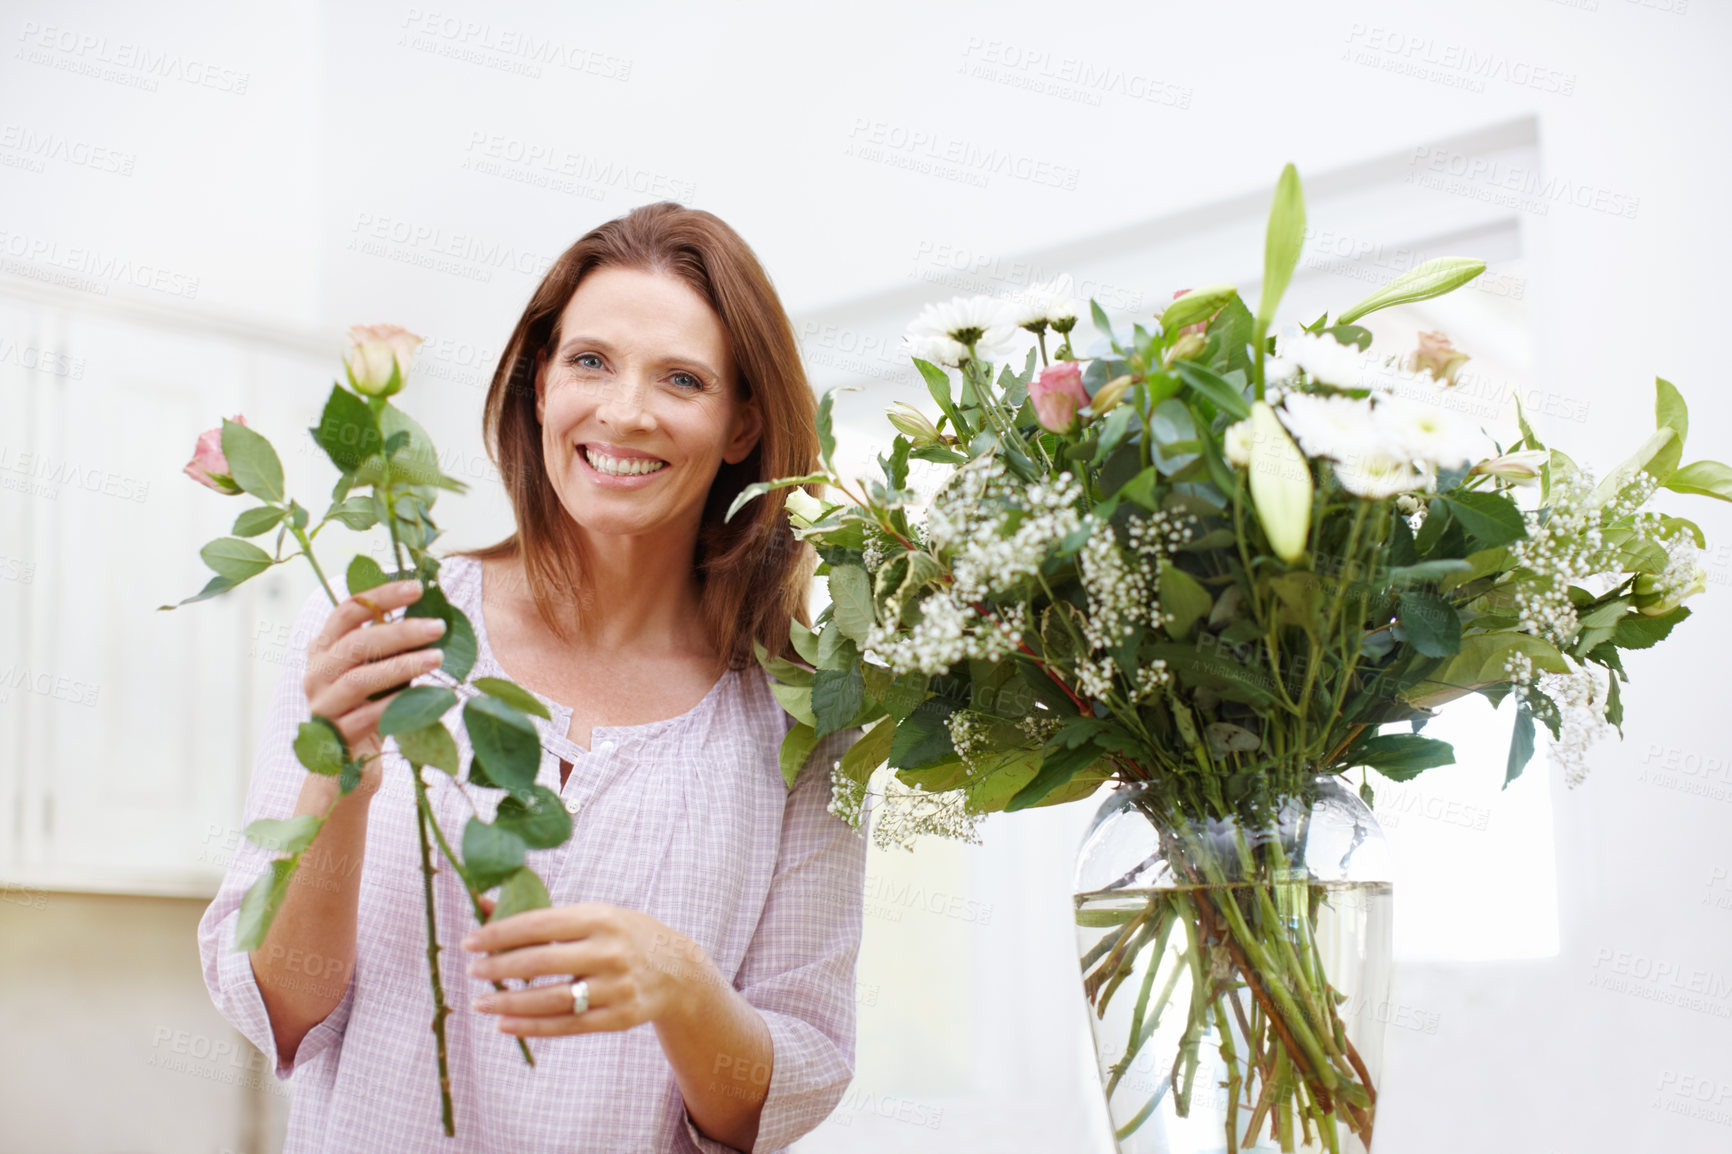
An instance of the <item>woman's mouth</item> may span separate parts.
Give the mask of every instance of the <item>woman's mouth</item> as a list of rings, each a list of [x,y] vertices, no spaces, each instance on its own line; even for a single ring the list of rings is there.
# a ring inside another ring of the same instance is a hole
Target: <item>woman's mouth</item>
[[[629,477],[644,476],[667,468],[667,462],[648,456],[613,456],[600,449],[587,444],[581,444],[577,447],[585,463],[599,475],[614,477]]]

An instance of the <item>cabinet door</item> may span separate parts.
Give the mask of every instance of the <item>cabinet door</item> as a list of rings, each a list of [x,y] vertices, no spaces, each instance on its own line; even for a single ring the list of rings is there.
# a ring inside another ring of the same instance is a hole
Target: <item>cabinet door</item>
[[[260,617],[283,618],[282,600],[301,597],[281,570],[218,598],[162,613],[157,610],[199,590],[210,575],[197,554],[204,542],[226,534],[251,497],[221,497],[181,475],[198,433],[239,412],[286,446],[312,422],[298,408],[316,410],[319,373],[309,355],[206,330],[45,306],[10,306],[4,320],[30,333],[35,345],[65,351],[83,371],[76,379],[7,365],[0,458],[0,578],[15,558],[31,579],[0,582],[0,730],[0,784],[11,804],[0,832],[0,869],[10,881],[35,886],[139,892],[211,892],[238,837],[237,822],[252,761],[257,709],[281,666],[254,657],[253,638],[276,631]],[[307,378],[298,405],[260,384],[292,373]],[[291,477],[311,475],[312,458],[284,453]],[[269,551],[273,534],[256,540]]]

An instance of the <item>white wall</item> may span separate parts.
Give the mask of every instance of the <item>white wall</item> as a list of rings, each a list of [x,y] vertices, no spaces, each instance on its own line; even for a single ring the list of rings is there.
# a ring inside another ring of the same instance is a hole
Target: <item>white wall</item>
[[[1667,375],[1693,404],[1692,454],[1726,456],[1727,407],[1714,346],[1732,237],[1722,219],[1732,17],[1707,0],[1491,0],[1278,4],[818,8],[792,5],[439,5],[447,23],[410,20],[433,5],[5,3],[0,3],[0,284],[10,305],[0,337],[0,442],[19,453],[45,447],[17,413],[62,412],[61,435],[97,428],[110,390],[130,378],[127,348],[73,349],[84,371],[30,357],[43,316],[51,338],[87,325],[198,323],[248,342],[316,349],[354,320],[398,320],[430,336],[416,408],[442,447],[478,461],[481,381],[540,266],[590,225],[665,194],[719,212],[756,246],[802,325],[941,274],[957,253],[1012,281],[1016,258],[1266,192],[1285,160],[1317,175],[1406,154],[1417,176],[1444,179],[1414,147],[1533,118],[1545,181],[1512,194],[1508,169],[1430,189],[1439,206],[1501,199],[1520,216],[1534,386],[1587,402],[1588,420],[1540,419],[1541,432],[1606,468],[1651,424],[1651,377]],[[1400,999],[1435,1030],[1395,1029],[1380,1150],[1714,1148],[1727,1145],[1732,1063],[1723,1044],[1732,1007],[1732,783],[1714,695],[1732,553],[1711,550],[1712,584],[1680,637],[1630,659],[1627,740],[1600,747],[1583,788],[1552,787],[1559,952],[1521,962],[1404,965]],[[1035,987],[1036,1010],[932,996],[952,970],[990,966],[1012,940],[1033,942],[1059,974],[1069,945],[1061,901],[1082,808],[989,824],[986,846],[923,849],[913,863],[873,859],[882,878],[917,869],[945,892],[972,893],[973,878],[1015,868],[1031,897],[983,925],[919,912],[872,919],[863,977],[861,1097],[809,1146],[1045,1150],[1085,1130],[1100,1149],[1088,1083],[1036,1039],[1062,1035],[1064,989]],[[71,552],[8,528],[0,547],[0,670],[24,660],[24,572],[60,584],[73,561],[126,594],[139,525],[180,552],[226,529],[227,507],[172,498],[192,435],[254,399],[258,382],[189,363],[183,373],[210,411],[137,459],[151,490],[124,536],[80,495],[0,490],[0,525],[76,516]],[[26,701],[16,694],[0,709],[0,870],[33,837],[25,783],[125,764],[126,741],[23,768]],[[78,1149],[184,1149],[167,1120],[150,1136],[125,1128],[126,1103],[150,1098],[155,1070],[107,1085],[116,1129],[79,1139]],[[65,1021],[0,1020],[0,1073],[32,1060],[49,1031],[113,1048],[99,1012]],[[446,510],[454,544],[498,535],[501,504],[483,496]],[[1146,269],[1110,286],[1147,312],[1179,282],[1171,269]],[[548,37],[574,67],[542,62],[539,77],[503,69],[525,36]],[[179,1007],[193,975],[163,962],[135,995]],[[1046,70],[1110,71],[1111,90],[1031,91]],[[41,921],[33,963],[48,971],[84,942]],[[0,1076],[0,1115],[63,1113],[81,1099],[16,1098]],[[133,674],[105,674],[98,708],[112,731]],[[896,1120],[897,1095],[943,1111],[936,1130]],[[1732,520],[1705,502],[1677,501],[1723,542]],[[841,352],[807,343],[815,374],[857,372]],[[47,657],[75,674],[90,642],[77,639]],[[184,591],[152,580],[132,600],[151,607]],[[980,178],[972,163],[995,150],[1013,165]],[[244,781],[246,766],[201,764],[195,773]],[[509,160],[520,146],[573,176]],[[284,609],[246,611],[249,632]],[[196,715],[148,721],[185,731]]]

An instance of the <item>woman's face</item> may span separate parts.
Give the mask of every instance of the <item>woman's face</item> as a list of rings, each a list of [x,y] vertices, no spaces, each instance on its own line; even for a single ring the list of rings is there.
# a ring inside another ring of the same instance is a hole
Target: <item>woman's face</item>
[[[536,374],[537,408],[547,472],[565,510],[581,527],[595,534],[639,535],[672,528],[695,537],[708,493],[721,462],[737,463],[750,454],[762,430],[756,401],[740,401],[726,331],[708,303],[683,281],[669,274],[606,266],[585,276],[561,315],[559,343],[551,359],[539,361]]]

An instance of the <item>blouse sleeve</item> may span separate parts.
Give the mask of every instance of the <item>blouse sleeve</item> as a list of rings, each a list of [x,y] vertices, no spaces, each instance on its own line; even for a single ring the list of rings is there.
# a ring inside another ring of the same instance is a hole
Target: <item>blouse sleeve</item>
[[[248,952],[234,948],[239,908],[248,888],[266,872],[276,853],[256,846],[241,836],[236,838],[237,848],[214,899],[199,921],[198,939],[205,984],[218,1011],[261,1051],[279,1080],[288,1080],[296,1069],[341,1042],[353,999],[352,972],[341,1001],[325,1019],[306,1034],[293,1056],[280,1055]],[[306,773],[291,749],[299,725],[311,717],[303,683],[309,646],[335,607],[321,589],[304,601],[289,640],[257,749],[240,829],[261,817],[286,818],[293,814]]]
[[[771,1075],[753,1148],[754,1154],[773,1154],[814,1129],[836,1108],[852,1078],[855,1064],[856,968],[862,933],[867,814],[857,830],[827,810],[832,797],[830,767],[863,731],[853,727],[827,736],[819,742],[786,798],[778,861],[762,913],[735,980],[735,987],[766,1021],[772,1042]],[[696,1148],[704,1154],[728,1154],[733,1149],[699,1132],[687,1111],[684,1124]]]

